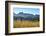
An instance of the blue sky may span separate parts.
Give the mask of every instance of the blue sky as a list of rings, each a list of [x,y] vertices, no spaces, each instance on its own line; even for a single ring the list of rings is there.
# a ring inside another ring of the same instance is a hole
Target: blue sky
[[[35,14],[34,15],[38,14],[39,16],[40,12],[40,9],[38,8],[13,8],[13,12],[17,14],[20,12],[31,14]]]

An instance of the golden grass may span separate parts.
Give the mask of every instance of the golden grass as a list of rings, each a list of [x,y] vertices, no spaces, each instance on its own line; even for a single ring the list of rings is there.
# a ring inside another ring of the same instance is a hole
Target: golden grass
[[[14,26],[13,24],[14,28],[21,28],[32,27],[39,27],[39,21],[34,21],[22,20],[23,21],[19,20],[14,20],[14,24],[13,22]]]

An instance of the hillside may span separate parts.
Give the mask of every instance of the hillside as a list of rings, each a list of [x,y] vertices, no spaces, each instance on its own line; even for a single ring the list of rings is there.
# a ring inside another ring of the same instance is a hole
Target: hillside
[[[14,20],[39,20],[39,15],[36,14],[36,15],[25,13],[21,12],[17,14],[13,13],[14,17]]]

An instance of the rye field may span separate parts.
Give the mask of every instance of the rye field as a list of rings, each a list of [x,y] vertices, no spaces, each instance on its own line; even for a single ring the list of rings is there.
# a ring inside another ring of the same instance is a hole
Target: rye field
[[[34,21],[24,20],[20,21],[22,20],[14,20],[13,23],[14,24],[13,27],[16,28],[23,28],[34,27],[39,27],[40,25],[39,26],[39,21]]]

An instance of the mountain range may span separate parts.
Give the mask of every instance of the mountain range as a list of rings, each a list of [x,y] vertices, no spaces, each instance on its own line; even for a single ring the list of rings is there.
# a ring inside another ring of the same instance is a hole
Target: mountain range
[[[35,15],[27,13],[25,13],[21,12],[17,14],[13,13],[14,19],[15,21],[15,19],[18,20],[39,20],[39,15],[37,14]]]

